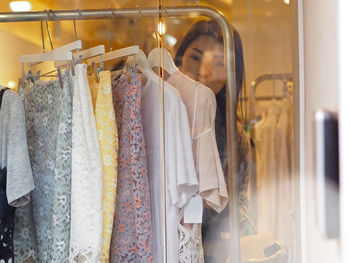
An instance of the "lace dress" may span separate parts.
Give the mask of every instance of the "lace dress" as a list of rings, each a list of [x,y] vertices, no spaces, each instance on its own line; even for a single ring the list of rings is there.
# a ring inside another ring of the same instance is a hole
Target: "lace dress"
[[[71,85],[69,74],[63,77],[63,89],[58,79],[46,82],[40,80],[33,82],[27,82],[23,92],[27,127],[28,147],[35,184],[35,188],[32,194],[32,203],[17,210],[15,234],[15,256],[16,262],[54,262],[61,263],[68,262],[70,231],[71,159],[71,120],[72,108]]]
[[[103,169],[103,222],[102,245],[102,263],[109,263],[109,252],[112,232],[117,186],[117,167],[118,145],[118,134],[113,102],[111,83],[111,73],[108,71],[103,71],[99,73],[100,80],[98,83],[94,76],[89,77],[90,87],[95,110],[96,124],[98,133]]]
[[[13,256],[13,242],[14,220],[14,216],[15,208],[9,205],[7,200],[6,193],[6,178],[7,174],[6,171],[6,167],[0,169],[0,262],[9,263],[14,262]]]
[[[71,218],[71,232],[69,262],[78,263],[93,263],[100,262],[101,258],[102,240],[102,166],[101,157],[91,95],[87,75],[87,68],[86,64],[79,64],[75,66],[75,75],[73,78],[73,105],[72,128],[72,173]]]
[[[0,168],[0,259],[5,263],[12,263],[14,259],[13,258],[13,240],[14,220],[14,216],[15,208],[9,205],[6,192],[7,186],[6,188],[7,178],[7,171],[6,167]],[[0,110],[1,108],[2,100],[4,93],[7,90],[3,88],[0,92]]]
[[[112,236],[110,256],[110,262],[116,263],[123,262],[154,262],[151,214],[150,193],[150,189],[147,170],[145,145],[142,125],[141,120],[141,75],[136,73],[131,73],[131,83],[128,83],[127,76],[123,75],[119,78],[112,77],[112,89],[120,142],[119,146],[118,165],[117,194],[116,205]]]

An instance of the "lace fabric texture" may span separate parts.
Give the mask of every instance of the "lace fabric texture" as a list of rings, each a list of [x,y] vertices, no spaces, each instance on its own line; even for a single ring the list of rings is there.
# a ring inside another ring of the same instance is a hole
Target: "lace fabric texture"
[[[100,79],[98,83],[94,76],[89,77],[90,86],[95,112],[96,123],[101,153],[103,172],[103,193],[102,197],[103,203],[103,222],[102,245],[102,262],[107,263],[109,262],[109,254],[112,231],[115,208],[116,193],[117,187],[117,174],[118,138],[118,134],[112,95],[111,80],[111,73],[108,71],[103,71],[98,74]]]
[[[204,263],[204,256],[202,243],[201,228],[201,224],[187,224],[184,226],[179,223],[179,240],[180,238],[179,247],[180,247],[179,252],[179,263]]]
[[[73,103],[72,126],[72,174],[71,178],[72,182],[71,209],[71,233],[69,257],[69,262],[76,263],[95,263],[101,261],[102,238],[102,176],[103,178],[101,157],[92,101],[87,75],[87,68],[86,64],[79,64],[75,66],[75,75],[73,78]]]
[[[16,262],[54,262],[61,263],[68,262],[70,223],[70,210],[71,182],[70,178],[71,170],[71,120],[72,108],[71,85],[69,75],[64,75],[62,89],[58,79],[47,82],[41,81],[27,82],[24,90],[20,90],[24,101],[26,120],[28,147],[35,184],[35,188],[32,194],[32,202],[23,207],[16,210],[14,242]]]
[[[7,175],[6,171],[6,167],[0,169],[0,262],[7,263],[14,263],[13,258],[14,254],[13,247],[13,242],[14,220],[14,216],[15,208],[9,205],[7,200],[6,189],[6,179]]]
[[[150,191],[147,169],[145,144],[141,119],[141,75],[136,73],[131,73],[129,83],[125,74],[118,78],[112,77],[112,85],[113,99],[116,115],[120,143],[119,143],[117,191],[117,195],[110,254],[110,262],[154,262],[151,214]]]

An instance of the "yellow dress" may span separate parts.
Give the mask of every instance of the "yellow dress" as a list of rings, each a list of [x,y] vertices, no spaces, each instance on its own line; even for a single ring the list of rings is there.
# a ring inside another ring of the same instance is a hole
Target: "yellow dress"
[[[109,253],[114,216],[117,185],[117,168],[118,146],[118,134],[113,103],[111,84],[111,73],[108,71],[103,71],[99,73],[100,81],[98,82],[94,76],[89,76],[89,84],[91,91],[95,114],[96,124],[98,133],[103,169],[103,225],[102,248],[102,263],[109,263]]]

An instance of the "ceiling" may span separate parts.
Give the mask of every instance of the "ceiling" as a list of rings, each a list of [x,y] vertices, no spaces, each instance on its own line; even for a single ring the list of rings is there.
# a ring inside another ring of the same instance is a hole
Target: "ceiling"
[[[292,26],[291,12],[291,6],[284,4],[282,0],[160,0],[165,7],[169,6],[198,5],[209,6],[223,13],[239,31],[244,42],[247,65],[247,77],[248,81],[255,78],[255,72],[265,73],[269,69],[266,65],[274,65],[275,60],[288,65],[279,57],[271,55],[280,53],[282,58],[288,50],[284,45],[289,45],[288,29]],[[104,44],[108,52],[110,48],[107,31],[110,31],[112,48],[115,49],[136,44],[140,45],[146,53],[156,42],[153,36],[155,25],[153,19],[138,19],[134,21],[129,19],[113,19],[108,29],[106,20],[76,21],[77,35],[79,39],[83,40],[83,49],[93,46]],[[39,53],[42,49],[42,43],[40,23],[36,22],[27,22],[23,23],[0,23],[0,33],[2,41],[0,49],[4,51],[3,57],[11,50],[13,51],[12,57],[7,60],[15,62],[10,68],[17,68],[18,54]],[[61,10],[76,9],[133,8],[158,7],[158,0],[52,0],[29,0],[33,11],[41,11],[45,9]],[[64,21],[60,22],[48,22],[53,41],[54,48],[75,40],[74,28],[72,21]],[[177,41],[181,39],[194,19],[174,18],[166,20],[167,32],[174,36]],[[20,72],[5,71],[10,67],[7,63],[5,68],[0,68],[0,82],[9,79],[15,80]],[[10,0],[1,0],[0,5],[0,12],[11,12],[9,6]],[[50,46],[46,32],[44,32],[46,49]],[[280,69],[280,64],[276,64],[276,69],[271,66],[272,72]],[[281,52],[275,52],[280,46]],[[256,61],[262,61],[260,66]],[[15,45],[10,43],[16,41]],[[263,56],[269,54],[268,58]]]
[[[247,25],[252,25],[274,21],[290,23],[290,6],[284,4],[282,0],[207,0],[203,1],[191,0],[161,0],[163,6],[196,5],[210,6],[222,12],[236,26],[239,24],[241,28]],[[108,50],[109,46],[107,30],[110,32],[112,47],[117,48],[135,43],[140,44],[150,37],[154,31],[154,22],[151,18],[143,20],[139,19],[135,21],[124,19],[114,19],[110,23],[109,29],[107,26],[107,21],[102,20],[86,21],[77,21],[76,25],[78,38],[84,40],[83,45],[87,47],[99,44],[103,42]],[[60,10],[71,9],[134,8],[157,7],[159,0],[100,0],[96,1],[86,0],[29,0],[32,6],[32,11],[40,11],[46,9]],[[41,37],[40,24],[37,22],[25,23],[8,23],[0,24],[0,28],[41,47]],[[65,21],[61,22],[49,22],[50,31],[53,36],[54,46],[58,46],[68,42],[74,40],[74,29],[72,21]],[[171,32],[176,38],[180,38],[187,28],[193,21],[188,19],[167,19],[167,26]],[[0,1],[0,12],[10,12],[9,4],[10,0]],[[45,36],[47,47],[49,44]]]
[[[251,14],[256,14],[267,10],[275,14],[275,15],[283,13],[288,10],[288,6],[283,3],[283,0],[204,0],[161,0],[163,6],[196,5],[202,5],[211,6],[225,13],[247,14],[248,11]],[[113,8],[133,8],[137,6],[141,8],[146,7],[158,7],[158,0],[101,0],[97,1],[85,0],[29,0],[32,6],[32,10],[36,11],[40,11],[44,9],[55,9],[59,10],[66,9],[90,9]],[[8,4],[12,1],[6,0],[0,1],[0,11],[5,12],[11,11]]]

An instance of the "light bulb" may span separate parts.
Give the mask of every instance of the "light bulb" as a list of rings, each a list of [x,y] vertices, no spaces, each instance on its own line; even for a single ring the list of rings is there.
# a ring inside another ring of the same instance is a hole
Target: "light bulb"
[[[12,80],[11,80],[7,82],[7,86],[8,88],[13,89],[16,87],[16,82]]]
[[[290,3],[290,0],[283,0],[283,2],[287,5],[291,4]]]
[[[29,11],[31,10],[31,6],[30,2],[26,1],[11,1],[9,5],[12,11],[15,12],[24,12]]]
[[[158,34],[160,35],[164,35],[166,30],[165,25],[163,22],[159,22],[158,27]]]

